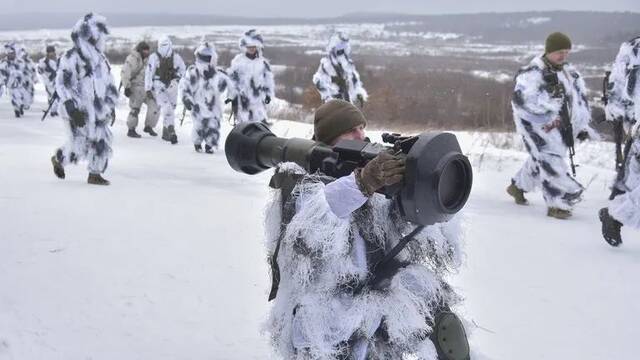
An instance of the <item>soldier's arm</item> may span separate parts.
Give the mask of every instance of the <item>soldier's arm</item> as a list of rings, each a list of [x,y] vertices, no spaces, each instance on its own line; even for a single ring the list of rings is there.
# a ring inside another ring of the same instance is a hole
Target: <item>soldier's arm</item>
[[[182,58],[179,54],[175,53],[174,54],[174,66],[176,73],[176,75],[180,78],[181,78],[185,75],[186,67],[184,62]]]
[[[562,100],[557,98],[553,98],[548,89],[548,85],[544,81],[542,74],[542,70],[536,68],[521,72],[516,78],[516,82],[512,99],[512,103],[515,108],[520,111],[526,116],[528,121],[540,124],[544,124],[553,121],[555,121],[562,105]]]
[[[269,63],[267,60],[264,60],[264,70],[263,75],[265,82],[265,95],[271,97],[271,98],[275,97],[275,85],[274,76]]]
[[[631,60],[632,48],[628,42],[624,42],[621,46],[619,51],[613,64],[607,85],[607,89],[608,103],[605,109],[607,121],[616,121],[625,117],[626,113],[625,109],[628,104],[628,100],[625,95],[625,89],[627,81],[627,68]]]
[[[313,77],[313,82],[321,97],[322,101],[326,101],[332,98],[335,93],[337,93],[334,88],[335,86],[331,80],[331,75],[328,70],[325,66],[325,59],[323,58],[316,72]]]
[[[153,78],[158,65],[158,58],[157,56],[154,52],[149,58],[148,63],[145,70],[145,91],[151,91],[153,88]]]
[[[129,88],[131,80],[131,76],[134,70],[136,61],[132,55],[130,55],[132,54],[128,55],[122,67],[121,72],[121,79],[122,85],[125,89]]]

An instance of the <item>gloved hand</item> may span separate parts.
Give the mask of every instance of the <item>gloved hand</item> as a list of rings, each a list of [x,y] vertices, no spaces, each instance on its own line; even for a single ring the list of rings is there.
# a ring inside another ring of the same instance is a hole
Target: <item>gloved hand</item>
[[[152,99],[152,101],[155,97],[152,90],[148,90],[147,92],[146,90],[146,95],[148,99]]]
[[[124,92],[125,97],[129,98],[130,97],[132,93],[130,88],[126,88],[125,87]]]
[[[583,141],[587,140],[590,137],[588,132],[586,131],[582,131],[578,133],[576,137],[577,137],[578,140]]]
[[[198,104],[194,104],[196,105],[193,105],[193,112],[195,113],[199,113],[200,111],[200,106]]]
[[[69,115],[71,124],[76,127],[84,127],[86,124],[86,119],[87,115],[85,112],[78,110],[72,100],[67,100],[64,104],[67,114]]]
[[[188,99],[184,98],[183,101],[184,107],[189,111],[191,111],[193,108],[193,103]]]
[[[270,96],[266,95],[264,101],[265,104],[269,104],[271,101],[271,100]]]
[[[382,152],[370,161],[362,168],[355,171],[356,182],[364,195],[370,196],[382,187],[395,184],[403,180],[405,171],[405,160],[397,157],[387,152]]]
[[[561,120],[562,119],[558,118],[553,121],[544,125],[542,128],[546,133],[548,133],[554,129],[560,127],[561,123]]]

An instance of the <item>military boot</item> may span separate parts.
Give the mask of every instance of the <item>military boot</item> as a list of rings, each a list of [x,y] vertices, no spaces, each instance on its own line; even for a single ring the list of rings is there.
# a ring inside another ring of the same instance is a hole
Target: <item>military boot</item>
[[[130,128],[127,133],[127,136],[133,138],[141,138],[141,135],[137,133],[135,129],[134,128]]]
[[[205,152],[208,154],[213,154],[214,152],[213,148],[211,146],[207,145],[205,145]]]
[[[194,148],[196,152],[201,152],[202,150],[202,146],[199,144],[194,144]]]
[[[517,205],[529,205],[528,201],[524,196],[524,191],[516,186],[514,182],[512,180],[512,183],[507,187],[506,191],[509,195],[513,197]]]
[[[622,224],[611,216],[608,212],[608,208],[602,208],[599,212],[599,217],[602,224],[602,233],[605,240],[608,244],[614,247],[617,247],[622,244],[621,234],[621,230]]]
[[[102,177],[100,174],[94,174],[90,173],[87,181],[89,184],[100,185],[110,185],[110,182]]]
[[[163,127],[162,129],[162,133],[161,138],[162,140],[169,141],[169,136],[168,132],[167,127]]]
[[[14,110],[14,115],[15,113],[16,118],[20,118],[22,114],[21,114],[20,110]]]
[[[171,144],[175,144],[179,141],[177,139],[177,134],[175,133],[175,129],[173,125],[169,125],[167,128],[167,129],[169,140],[167,140],[171,142]]]
[[[143,130],[143,132],[148,133],[149,135],[154,137],[158,135],[150,126],[145,126]]]
[[[433,327],[433,332],[430,337],[437,351],[439,360],[470,360],[470,349],[466,333],[463,325],[461,321],[453,312],[447,311],[443,311],[436,314],[435,319],[435,323]]]
[[[572,214],[571,210],[566,210],[558,208],[553,207],[549,207],[551,208],[548,208],[547,216],[563,220],[570,218]]]
[[[65,173],[64,168],[61,163],[57,160],[56,156],[55,155],[51,157],[51,162],[53,166],[53,170],[55,175],[59,178],[61,179],[65,179]]]

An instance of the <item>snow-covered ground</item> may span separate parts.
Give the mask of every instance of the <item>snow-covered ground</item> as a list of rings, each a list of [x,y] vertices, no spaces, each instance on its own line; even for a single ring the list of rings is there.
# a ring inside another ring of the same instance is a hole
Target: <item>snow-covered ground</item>
[[[55,148],[65,142],[61,119],[39,120],[45,101],[43,89],[38,85],[36,103],[24,119],[14,119],[7,96],[0,99],[0,330],[0,360],[81,359],[270,359],[268,342],[259,331],[268,308],[267,295],[269,280],[262,242],[262,221],[269,173],[249,177],[230,170],[222,152],[212,155],[195,153],[189,141],[190,121],[178,129],[180,142],[174,147],[156,138],[131,139],[125,136],[126,105],[123,100],[117,111],[114,146],[115,155],[105,176],[113,183],[108,187],[87,186],[85,165],[68,167],[66,181],[54,177],[49,159]],[[503,191],[525,155],[520,150],[505,150],[495,144],[515,142],[513,135],[457,134],[476,171],[473,192],[465,211],[468,222],[466,267],[452,280],[467,299],[460,311],[479,326],[473,333],[473,344],[492,359],[538,360],[542,359],[637,360],[636,340],[640,321],[640,292],[637,281],[640,253],[640,233],[624,228],[625,245],[618,249],[609,248],[601,238],[596,212],[605,202],[611,165],[612,144],[596,143],[579,147],[579,179],[589,186],[584,203],[579,204],[571,221],[547,219],[540,194],[529,194],[532,206],[516,207]],[[273,130],[282,136],[306,136],[309,132],[308,124],[277,122]]]

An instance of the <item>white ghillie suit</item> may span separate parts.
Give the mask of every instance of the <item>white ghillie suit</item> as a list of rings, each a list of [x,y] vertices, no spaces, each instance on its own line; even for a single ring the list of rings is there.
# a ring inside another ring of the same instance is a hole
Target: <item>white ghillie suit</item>
[[[69,138],[66,144],[55,152],[56,159],[63,165],[74,163],[85,157],[88,162],[88,169],[90,174],[102,174],[106,169],[112,153],[111,145],[112,135],[109,126],[113,118],[118,94],[110,70],[110,65],[104,53],[106,40],[108,33],[105,17],[89,13],[75,24],[72,30],[71,36],[74,46],[63,54],[60,59],[56,80],[56,90],[60,98],[59,112],[64,119],[67,127]],[[80,113],[84,114],[86,122],[84,126],[79,126],[73,119]]]
[[[217,62],[217,54],[214,44],[204,43],[195,50],[195,64],[189,67],[180,84],[183,104],[191,108],[193,123],[192,138],[194,145],[199,145],[203,142],[210,148],[217,147],[220,135],[220,126],[223,115],[222,107],[225,101],[223,94],[228,91],[227,97],[234,97],[230,79],[224,71],[216,68]]]
[[[640,37],[622,44],[616,59],[609,79],[608,90],[609,101],[606,110],[608,120],[622,120],[626,133],[632,136],[631,146],[624,165],[624,178],[615,181],[614,187],[623,194],[617,195],[609,204],[609,214],[624,225],[640,229]]]
[[[23,115],[25,110],[30,106],[29,99],[33,97],[29,94],[28,84],[30,83],[30,75],[25,62],[19,55],[18,48],[15,43],[5,44],[5,50],[8,55],[0,63],[0,97],[6,88],[11,97],[11,102],[15,112],[18,117]],[[13,59],[9,60],[9,54],[12,54]]]
[[[313,82],[321,96],[322,101],[326,102],[333,99],[341,99],[358,105],[367,100],[368,95],[361,82],[359,74],[351,58],[351,48],[348,37],[339,31],[331,37],[329,44],[326,49],[327,53],[321,60],[319,67],[313,78]]]
[[[25,109],[29,109],[33,103],[34,99],[34,86],[38,81],[36,65],[31,58],[28,53],[24,46],[20,46],[18,52],[19,56],[23,59],[25,66],[26,76],[24,77],[25,83],[24,85],[26,89],[26,96],[24,104],[25,105]]]
[[[240,40],[239,46],[242,52],[234,57],[230,64],[229,75],[234,85],[234,91],[237,101],[237,109],[236,118],[239,123],[246,122],[267,122],[268,117],[267,115],[266,106],[275,96],[275,88],[274,77],[268,60],[262,56],[262,51],[264,46],[262,36],[253,29],[246,32]],[[258,51],[256,55],[252,59],[246,52],[248,47],[256,47]]]
[[[50,104],[52,99],[56,91],[55,87],[56,71],[57,73],[59,59],[51,59],[46,56],[39,60],[37,67],[37,71],[45,87],[45,89],[48,95],[48,100]],[[57,116],[58,110],[59,100],[55,100],[51,107],[50,114],[52,116]]]
[[[381,359],[402,359],[404,355],[414,355],[423,360],[437,360],[436,348],[429,338],[435,313],[459,302],[459,298],[445,279],[445,275],[461,266],[463,234],[457,217],[449,222],[425,227],[396,258],[406,264],[391,277],[372,288],[354,294],[354,288],[363,283],[374,265],[405,235],[416,227],[401,219],[396,203],[379,194],[367,198],[359,190],[353,174],[337,179],[310,175],[297,165],[289,163],[280,166],[270,185],[276,189],[267,211],[266,225],[267,237],[266,246],[270,259],[278,247],[277,263],[280,270],[279,288],[266,327],[276,352],[282,359],[347,359]]]
[[[163,126],[167,128],[175,125],[175,110],[177,103],[179,81],[183,76],[185,72],[185,65],[183,60],[179,54],[173,51],[171,40],[165,36],[158,41],[158,50],[150,55],[144,78],[145,84],[145,91],[152,91],[162,114],[163,122]]]
[[[580,201],[584,187],[571,176],[567,160],[568,147],[564,144],[559,127],[547,132],[543,131],[543,126],[552,122],[559,117],[563,98],[555,97],[552,89],[542,75],[552,71],[542,56],[538,56],[527,66],[520,69],[515,79],[515,87],[512,102],[515,123],[517,131],[522,137],[530,156],[512,180],[516,186],[527,193],[541,187],[547,207],[569,210]],[[558,82],[564,87],[567,97],[574,138],[582,132],[587,132],[591,138],[597,138],[597,134],[589,126],[591,117],[584,80],[572,65],[566,63],[562,70],[557,72]]]

